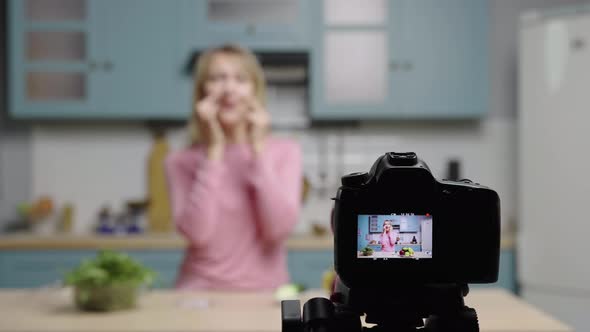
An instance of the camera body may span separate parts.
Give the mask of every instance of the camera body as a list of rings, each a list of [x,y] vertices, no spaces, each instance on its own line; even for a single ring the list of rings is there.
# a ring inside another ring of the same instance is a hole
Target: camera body
[[[370,171],[350,174],[342,177],[342,184],[335,199],[333,218],[335,253],[335,268],[340,281],[349,288],[357,290],[392,289],[391,284],[412,287],[426,285],[445,284],[490,283],[497,281],[498,276],[500,245],[500,201],[496,192],[469,180],[453,181],[435,179],[427,165],[412,152],[406,153],[389,152],[377,159]]]

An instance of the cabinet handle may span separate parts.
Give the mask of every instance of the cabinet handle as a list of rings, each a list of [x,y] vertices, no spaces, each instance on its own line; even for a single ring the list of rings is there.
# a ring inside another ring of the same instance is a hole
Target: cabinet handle
[[[405,61],[402,66],[402,69],[406,71],[409,71],[413,69],[413,64],[409,61]]]
[[[400,64],[396,61],[391,61],[389,64],[389,69],[392,71],[396,71],[400,68]]]
[[[89,69],[92,71],[94,71],[98,66],[97,62],[95,61],[90,61],[88,64]]]
[[[114,67],[113,63],[109,61],[105,61],[103,67],[105,71],[110,71]]]
[[[571,41],[571,46],[572,50],[576,51],[584,49],[584,48],[586,44],[585,40],[581,38],[576,38]]]

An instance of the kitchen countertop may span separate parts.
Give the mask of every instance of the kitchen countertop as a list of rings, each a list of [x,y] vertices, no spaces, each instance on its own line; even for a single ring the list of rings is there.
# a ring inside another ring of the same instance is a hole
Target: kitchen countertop
[[[279,332],[281,328],[280,306],[273,298],[271,293],[221,292],[185,292],[161,290],[148,292],[140,300],[139,309],[107,313],[97,313],[79,312],[73,308],[70,289],[57,289],[55,290],[0,290],[0,332],[129,332],[159,332],[163,331],[192,332],[236,332],[240,331],[259,332]],[[535,331],[554,332],[574,331],[569,327],[504,290],[496,289],[473,289],[465,299],[466,304],[476,309],[479,317],[480,331],[485,332],[531,332]],[[311,297],[324,295],[320,290],[303,293],[300,299],[305,300]]]
[[[72,235],[64,234],[48,235],[16,234],[12,235],[6,234],[0,236],[0,250],[24,250],[47,249],[130,249],[140,250],[144,249],[148,250],[165,249],[184,249],[186,246],[186,241],[180,236],[175,234],[115,236],[111,235]],[[333,250],[333,240],[331,236],[296,235],[289,238],[286,244],[288,249],[293,250]],[[514,236],[508,235],[502,236],[501,249],[512,249],[514,241],[513,240]]]
[[[165,249],[184,249],[187,244],[186,240],[180,236],[175,234],[115,236],[109,235],[69,235],[65,234],[57,235],[50,235],[17,234],[13,235],[0,235],[0,250],[24,250],[47,249],[133,249],[140,250],[144,249],[148,250]],[[288,239],[286,244],[288,249],[297,250],[333,250],[333,240],[331,236],[309,236],[293,236]]]

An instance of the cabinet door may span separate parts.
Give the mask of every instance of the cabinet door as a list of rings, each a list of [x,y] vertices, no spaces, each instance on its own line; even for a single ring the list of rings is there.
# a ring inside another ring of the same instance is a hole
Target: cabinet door
[[[469,286],[472,288],[491,288],[498,287],[503,288],[514,293],[518,292],[516,264],[515,259],[514,250],[510,248],[502,249],[500,253],[500,260],[498,280],[496,283],[488,284],[470,284]]]
[[[76,251],[48,250],[43,252],[37,251],[6,251],[2,253],[0,272],[2,272],[2,276],[0,280],[0,287],[7,288],[25,288],[49,286],[59,284],[63,281],[65,274],[80,263],[84,259],[91,258],[95,253],[88,250]]]
[[[96,112],[98,98],[94,73],[97,69],[92,57],[97,41],[92,32],[95,21],[89,0],[58,0],[50,2],[39,0],[13,1],[9,2],[8,12],[9,26],[9,48],[10,102],[9,109],[12,116],[18,118],[50,118]]]
[[[479,116],[486,111],[488,102],[488,18],[489,14],[486,0],[403,0],[391,11],[390,15],[403,21],[399,51],[403,53],[402,60],[397,63],[398,69],[391,74],[403,81],[403,99],[402,108],[404,117],[417,118],[466,118]]]
[[[176,280],[178,271],[182,261],[183,253],[181,250],[133,250],[127,252],[130,256],[156,272],[156,278],[153,287],[158,288],[173,288]]]
[[[388,73],[390,61],[388,32],[389,18],[387,12],[388,4],[386,0],[368,2],[360,0],[328,0],[315,3],[316,8],[314,22],[320,22],[315,26],[314,43],[315,47],[312,51],[312,102],[311,115],[316,120],[334,120],[368,118],[382,118],[385,111],[396,108],[390,102],[390,77]]]
[[[232,42],[255,49],[288,50],[299,50],[308,48],[308,26],[307,21],[309,0],[186,0],[184,5],[187,10],[183,10],[184,20],[188,22],[191,27],[188,41],[196,48],[205,48],[223,43]]]
[[[189,54],[181,54],[179,38],[180,34],[180,2],[161,0],[96,0],[97,11],[100,20],[96,34],[100,36],[101,46],[96,56],[100,69],[98,78],[102,103],[100,116],[131,118],[186,118],[190,112],[190,87],[182,84],[184,62]]]
[[[297,251],[293,250],[288,252],[288,266],[291,282],[304,285],[307,288],[321,288],[323,275],[326,272],[333,269],[333,251],[326,250],[308,251]]]
[[[53,285],[61,283],[66,273],[78,265],[85,259],[92,259],[96,257],[97,250],[60,250],[28,251],[17,250],[13,251],[0,251],[0,288],[27,288]],[[132,258],[156,272],[155,288],[173,288],[176,276],[183,254],[181,250],[132,250],[127,252]]]

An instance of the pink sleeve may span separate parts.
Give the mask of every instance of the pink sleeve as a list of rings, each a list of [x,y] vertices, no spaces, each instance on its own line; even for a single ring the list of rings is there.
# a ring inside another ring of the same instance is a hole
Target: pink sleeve
[[[293,143],[276,148],[269,153],[264,154],[255,159],[251,166],[250,180],[254,188],[255,203],[258,219],[258,225],[263,238],[266,242],[275,243],[287,238],[298,220],[301,199],[302,169],[301,151],[298,145]]]
[[[173,218],[178,231],[185,236],[193,248],[205,245],[207,240],[212,238],[217,223],[218,205],[220,195],[219,188],[223,173],[222,165],[205,158],[193,169],[182,164],[183,155],[173,155],[166,160],[166,169],[169,183],[169,187]]]

